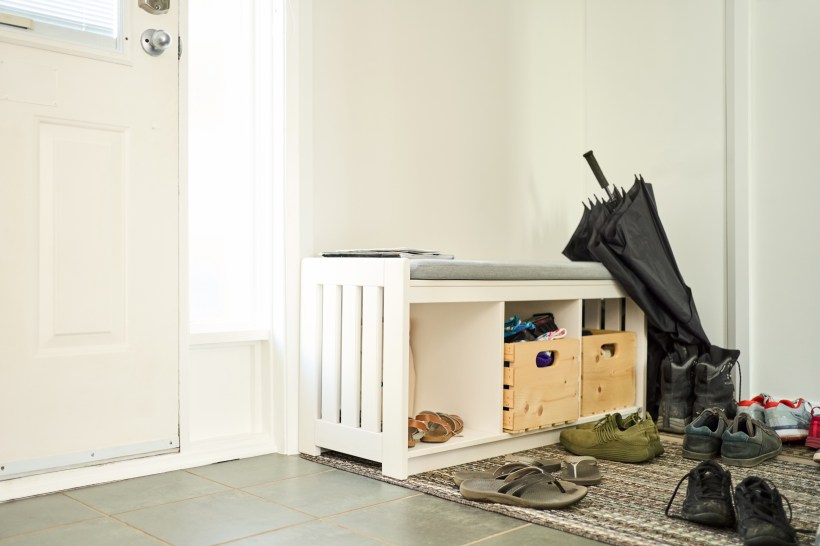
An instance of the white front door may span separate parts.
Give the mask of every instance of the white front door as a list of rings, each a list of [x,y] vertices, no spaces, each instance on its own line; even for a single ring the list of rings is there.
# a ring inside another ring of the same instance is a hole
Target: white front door
[[[121,54],[99,54],[38,35],[36,22],[32,31],[5,27],[0,30],[0,390],[0,480],[55,469],[178,449],[178,320],[178,63],[177,52],[178,2],[174,0],[167,14],[151,14],[137,7],[138,0],[122,0],[124,47]],[[167,30],[172,39],[170,47],[158,56],[149,56],[140,45],[141,34],[148,28]]]

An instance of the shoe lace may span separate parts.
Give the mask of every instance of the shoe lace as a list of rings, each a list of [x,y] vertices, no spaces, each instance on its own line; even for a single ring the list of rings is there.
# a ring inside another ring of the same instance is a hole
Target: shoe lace
[[[732,490],[726,487],[726,482],[731,480],[731,476],[729,472],[725,471],[712,461],[707,461],[699,465],[683,476],[677,485],[669,501],[665,510],[666,516],[675,518],[684,519],[677,515],[669,513],[674,500],[684,480],[691,478],[688,487],[695,489],[687,492],[699,498],[704,498],[722,500],[726,489]]]
[[[595,424],[593,431],[595,433],[596,439],[601,443],[617,440],[619,428],[615,423],[614,417],[608,416],[607,418]]]

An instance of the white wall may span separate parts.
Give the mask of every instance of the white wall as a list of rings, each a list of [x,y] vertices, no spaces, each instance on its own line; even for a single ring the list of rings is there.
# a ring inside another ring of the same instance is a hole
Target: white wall
[[[581,201],[598,188],[581,155],[591,147],[611,182],[628,187],[637,171],[654,184],[660,212],[683,274],[692,289],[706,330],[714,343],[725,343],[725,157],[724,8],[722,2],[568,0],[540,1],[481,0],[397,2],[352,0],[344,2],[313,2],[312,33],[312,142],[314,251],[342,248],[402,245],[436,248],[466,259],[564,259],[560,254],[581,215]]]
[[[820,35],[816,32],[820,17],[820,4],[810,0],[783,2],[759,0],[751,4],[750,150],[749,213],[749,264],[751,370],[750,389],[752,395],[762,391],[778,398],[804,397],[814,403],[820,402],[820,385],[815,382],[817,366],[812,341],[820,329],[820,318],[814,306],[820,300],[818,244],[817,212],[820,208],[820,177],[816,160],[820,147],[820,109],[817,104],[820,93],[820,72],[816,68],[820,52]]]
[[[629,188],[635,174],[642,174],[653,186],[660,215],[683,276],[692,291],[705,331],[713,343],[722,345],[726,342],[725,319],[726,286],[725,181],[725,146],[724,3],[707,0],[692,2],[637,0],[614,2],[591,0],[587,2],[586,145],[593,150],[609,180]]]

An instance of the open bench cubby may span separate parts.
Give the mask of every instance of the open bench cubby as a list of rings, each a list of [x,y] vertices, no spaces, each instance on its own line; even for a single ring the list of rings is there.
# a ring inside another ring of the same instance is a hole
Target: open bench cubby
[[[300,362],[299,451],[316,455],[327,449],[382,463],[383,474],[404,480],[408,475],[557,442],[561,428],[599,419],[608,409],[565,422],[514,433],[504,432],[504,320],[514,314],[524,319],[538,312],[552,312],[558,326],[567,330],[567,339],[577,342],[580,355],[583,329],[634,332],[634,400],[618,411],[629,412],[644,406],[646,347],[644,314],[599,264],[549,264],[542,268],[515,268],[515,263],[467,262],[472,267],[465,273],[458,262],[429,264],[434,274],[424,274],[427,264],[444,260],[412,260],[393,258],[310,258],[303,260]],[[407,447],[407,417],[412,413],[428,410],[460,415],[465,423],[464,432],[442,444],[418,442],[412,449]]]

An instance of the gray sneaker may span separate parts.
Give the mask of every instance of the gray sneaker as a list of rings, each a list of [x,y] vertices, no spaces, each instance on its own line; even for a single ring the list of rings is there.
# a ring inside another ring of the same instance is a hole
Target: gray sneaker
[[[765,418],[765,406],[771,399],[770,395],[762,393],[752,398],[739,401],[737,405],[737,413],[749,413],[752,418],[761,422],[768,424]]]
[[[752,419],[748,414],[741,413],[736,415],[729,428],[725,430],[722,436],[721,456],[724,464],[748,467],[755,466],[778,455],[782,448],[782,442],[776,433],[765,424]]]
[[[797,400],[783,400],[777,401],[771,400],[766,403],[765,412],[765,421],[778,435],[782,441],[803,441],[808,437],[811,420],[812,407],[810,403],[801,398]]]
[[[682,450],[682,457],[699,460],[706,460],[718,457],[721,453],[722,436],[726,429],[730,426],[730,422],[723,411],[718,408],[707,408],[696,419],[686,426]]]

